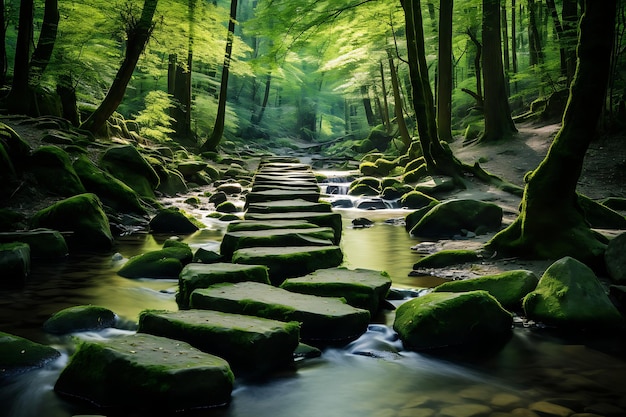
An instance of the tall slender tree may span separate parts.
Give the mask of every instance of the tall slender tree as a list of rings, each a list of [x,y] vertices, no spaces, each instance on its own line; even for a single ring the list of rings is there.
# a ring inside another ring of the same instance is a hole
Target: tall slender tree
[[[571,256],[592,266],[600,266],[603,262],[603,256],[607,240],[591,229],[578,202],[579,198],[576,188],[582,169],[583,161],[591,140],[595,136],[598,123],[603,107],[610,66],[616,11],[616,0],[607,0],[600,2],[593,0],[585,0],[585,13],[581,20],[578,47],[578,63],[562,125],[546,156],[539,166],[526,177],[526,184],[519,217],[507,228],[495,236],[488,244],[488,248],[504,254],[536,258],[554,259],[566,256]]]
[[[439,27],[438,72],[437,73],[438,78],[437,101],[437,124],[439,139],[446,141],[452,141],[451,124],[452,97],[453,83],[452,48],[452,32],[453,0],[440,0]]]
[[[14,65],[14,74],[10,92],[6,100],[8,110],[13,113],[29,114],[31,110],[31,105],[34,101],[33,93],[30,88],[29,81],[31,51],[31,47],[33,38],[33,0],[20,0],[20,6],[18,32]]]

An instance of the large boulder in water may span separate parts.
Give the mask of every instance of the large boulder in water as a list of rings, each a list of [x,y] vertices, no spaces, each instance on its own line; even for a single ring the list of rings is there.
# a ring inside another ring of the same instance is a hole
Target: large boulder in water
[[[50,361],[60,357],[60,353],[54,348],[30,341],[30,340],[6,333],[0,331],[0,380],[12,375],[29,369],[41,367]]]
[[[515,270],[496,274],[461,280],[447,282],[435,287],[434,292],[464,292],[478,290],[486,290],[503,305],[506,309],[515,309],[520,307],[522,299],[529,293],[535,289],[539,280],[533,272],[525,270]]]
[[[86,341],[81,343],[58,379],[54,388],[57,393],[68,398],[81,400],[103,408],[109,408],[157,413],[172,413],[227,404],[230,400],[234,378],[228,363],[223,359],[203,352],[184,342],[145,334],[138,334],[96,342]]]
[[[71,232],[66,239],[71,250],[87,250],[108,251],[112,248],[113,240],[108,219],[103,210],[102,203],[95,194],[87,193],[68,198],[58,202],[49,207],[42,210],[35,214],[31,221],[32,226],[54,229],[63,232]]]
[[[28,244],[30,248],[31,258],[42,258],[46,259],[61,258],[65,258],[68,254],[68,249],[66,241],[60,232],[56,230],[46,229],[42,228],[25,231],[11,232],[6,232],[0,233],[0,243],[21,242]]]
[[[505,340],[510,336],[512,325],[512,316],[508,311],[504,310],[498,301],[485,291],[471,291],[459,293],[431,293],[411,300],[398,307],[393,327],[398,333],[405,346],[415,351],[445,348],[455,346],[478,346]]]
[[[198,221],[189,216],[183,211],[176,208],[168,208],[160,211],[151,219],[149,224],[151,232],[160,233],[182,233],[187,234],[192,233],[200,229],[203,225]]]
[[[421,237],[447,237],[459,234],[464,230],[480,234],[491,231],[496,231],[500,229],[503,213],[502,208],[494,204],[475,200],[451,200],[437,205],[423,216],[415,226],[410,230],[411,235]]]
[[[85,188],[73,167],[69,156],[64,150],[56,146],[42,146],[32,153],[30,164],[30,170],[34,175],[38,183],[46,188],[49,192],[66,197],[68,197],[86,192]]]
[[[610,241],[605,252],[605,262],[608,274],[612,281],[618,284],[626,284],[626,233],[622,233]]]
[[[100,166],[134,190],[140,195],[146,197],[155,198],[154,190],[159,186],[159,177],[152,167],[133,145],[128,145],[110,147],[103,155],[100,162]]]
[[[162,249],[148,252],[130,258],[122,267],[118,272],[118,275],[128,278],[141,278],[174,279],[178,278],[184,266],[190,263],[193,259],[193,254],[189,246],[184,243],[171,240],[167,240]]]
[[[104,307],[91,305],[81,305],[64,309],[56,313],[43,323],[43,327],[44,331],[54,334],[64,334],[83,331],[94,330],[100,330],[104,328],[111,327],[115,325],[117,318],[114,312]]]
[[[592,270],[580,261],[570,257],[565,257],[552,264],[544,273],[540,280],[536,289],[525,297],[523,301],[523,307],[527,318],[565,329],[579,330],[583,328],[591,330],[613,329],[617,326],[623,326],[624,320],[607,295],[602,285]]]

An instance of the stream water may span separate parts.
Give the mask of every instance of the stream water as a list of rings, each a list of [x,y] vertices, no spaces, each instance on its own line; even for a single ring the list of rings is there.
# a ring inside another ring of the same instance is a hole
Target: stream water
[[[324,349],[321,358],[298,361],[290,369],[259,381],[237,380],[231,403],[227,408],[193,411],[190,416],[243,417],[309,416],[426,417],[488,417],[558,415],[587,412],[602,416],[626,416],[626,346],[618,338],[566,340],[541,329],[527,328],[518,321],[512,337],[499,352],[479,358],[452,359],[405,351],[391,328],[394,311],[388,311],[375,320],[366,334],[346,347]],[[41,324],[53,313],[63,308],[80,304],[93,304],[106,306],[128,321],[128,330],[111,330],[73,335],[78,338],[106,338],[130,331],[140,311],[147,308],[178,309],[174,300],[177,282],[173,280],[129,280],[116,275],[122,259],[109,255],[76,255],[60,263],[36,264],[24,289],[0,291],[0,330],[54,346],[64,354],[60,359],[39,370],[30,371],[0,382],[0,416],[23,417],[65,417],[89,414],[103,414],[100,410],[64,401],[54,394],[53,387],[75,344],[74,337],[52,337],[41,332]],[[370,211],[340,209],[345,222],[342,245],[346,266],[388,271],[396,288],[420,288],[438,285],[438,278],[408,276],[417,257],[409,248],[417,242],[411,239],[401,226],[385,220],[403,217],[407,213],[399,209]],[[136,234],[119,239],[115,250],[125,258],[160,247],[166,236]],[[183,238],[193,247],[217,248],[226,224],[212,221],[209,228]],[[351,220],[358,217],[367,217],[375,222],[371,228],[353,228]],[[140,414],[119,412],[116,416],[144,416]],[[559,407],[570,409],[573,413],[554,414],[563,410]],[[528,410],[544,410],[544,414],[533,414]]]

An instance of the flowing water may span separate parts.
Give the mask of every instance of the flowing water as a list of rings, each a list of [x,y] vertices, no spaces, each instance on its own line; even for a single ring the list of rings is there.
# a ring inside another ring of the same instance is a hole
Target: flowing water
[[[190,416],[242,417],[311,416],[349,417],[456,416],[534,416],[543,414],[528,414],[528,410],[564,407],[579,412],[593,412],[597,415],[626,416],[626,346],[616,338],[607,340],[597,339],[564,340],[541,329],[527,328],[518,320],[512,337],[502,349],[485,357],[449,359],[406,351],[391,328],[394,312],[389,310],[359,339],[346,346],[325,349],[320,358],[300,360],[290,369],[259,381],[237,380],[231,404],[225,408],[190,412]],[[174,300],[177,282],[173,280],[131,280],[117,276],[116,271],[126,258],[161,246],[166,236],[136,234],[119,239],[116,249],[119,255],[79,255],[61,262],[36,265],[24,289],[0,290],[0,330],[54,346],[63,353],[61,358],[42,369],[27,372],[0,382],[0,416],[25,417],[65,417],[88,414],[102,414],[99,410],[65,401],[54,394],[53,386],[75,345],[73,337],[55,337],[42,333],[41,324],[53,313],[63,308],[80,304],[95,304],[108,307],[127,321],[125,329],[77,334],[77,338],[107,338],[130,332],[142,309],[178,309]],[[409,249],[418,242],[409,237],[400,222],[389,220],[403,218],[407,213],[399,209],[371,211],[340,209],[344,219],[344,231],[341,245],[347,266],[388,271],[395,288],[431,287],[441,282],[439,278],[407,276],[418,256]],[[212,222],[209,228],[183,238],[193,247],[217,248],[225,227],[224,223]],[[352,219],[365,216],[374,222],[372,227],[352,228]],[[140,414],[119,412],[116,416],[144,416]]]

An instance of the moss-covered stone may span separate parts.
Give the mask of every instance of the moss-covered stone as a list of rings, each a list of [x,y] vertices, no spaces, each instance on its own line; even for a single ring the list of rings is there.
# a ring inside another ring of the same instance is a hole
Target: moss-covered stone
[[[64,309],[56,313],[43,323],[43,330],[49,333],[56,334],[64,334],[83,331],[98,330],[114,326],[117,320],[115,313],[108,309],[100,306],[88,305],[81,305]]]
[[[496,231],[500,229],[502,220],[503,212],[501,208],[495,204],[474,200],[451,200],[446,202],[439,204],[429,211],[424,216],[410,231],[411,235],[423,237],[439,237],[450,236],[461,234],[463,230],[471,231],[478,234],[490,231]]]
[[[565,257],[555,262],[545,271],[538,284],[536,289],[525,297],[523,301],[523,307],[527,318],[562,328],[574,330],[587,329],[592,331],[599,330],[615,329],[624,325],[623,318],[611,302],[597,277],[589,267],[573,258]]]
[[[414,269],[427,268],[440,268],[471,262],[475,262],[481,259],[481,258],[478,252],[471,250],[443,250],[424,257],[416,262],[413,267]]]
[[[30,341],[21,337],[2,332],[0,332],[0,380],[21,372],[34,368],[38,368],[55,359],[60,357],[60,353],[54,348]]]
[[[226,201],[221,203],[216,206],[216,211],[222,213],[227,213],[231,214],[236,212],[239,211],[237,207],[233,203],[229,201]]]
[[[381,191],[370,186],[366,184],[357,184],[349,189],[348,194],[352,196],[378,196],[381,192]]]
[[[103,155],[101,159],[100,166],[112,175],[123,182],[140,195],[149,198],[155,198],[154,191],[158,186],[160,181],[158,175],[152,167],[133,145],[123,145],[109,148]]]
[[[311,190],[297,190],[272,189],[272,190],[252,192],[246,195],[246,204],[268,202],[284,200],[295,200],[300,199],[311,202],[318,202],[320,195],[319,191]]]
[[[194,252],[193,261],[191,262],[197,263],[210,264],[220,262],[225,258],[221,254],[215,251],[203,248],[199,248]]]
[[[419,209],[413,212],[408,214],[405,218],[405,231],[410,232],[421,219],[433,208],[441,202],[437,201],[432,201],[425,207]]]
[[[509,337],[512,325],[512,315],[501,307],[499,302],[485,291],[472,291],[460,293],[431,293],[411,300],[398,307],[393,327],[398,333],[405,346],[415,351],[445,348],[460,345],[487,345]]]
[[[195,174],[206,169],[208,165],[206,162],[201,161],[187,160],[188,161],[181,162],[176,165],[176,169],[186,178],[191,178]]]
[[[217,206],[222,203],[227,201],[228,199],[227,195],[223,192],[216,192],[209,197],[209,202]]]
[[[230,313],[252,315],[275,320],[301,322],[301,338],[306,341],[343,341],[355,339],[366,331],[370,316],[367,310],[358,309],[348,305],[341,299],[294,293],[268,285],[254,282],[244,282],[235,284],[218,284],[205,289],[198,289],[191,294],[191,308],[210,309]]]
[[[288,220],[293,221],[308,222],[316,225],[320,227],[331,227],[334,231],[334,241],[340,243],[342,231],[342,219],[340,213],[326,213],[304,212],[290,212],[288,213],[246,213],[245,218],[246,221],[251,220],[259,222],[268,222]]]
[[[174,279],[178,277],[184,266],[192,261],[193,257],[192,251],[189,247],[171,246],[160,250],[152,251],[130,258],[121,268],[117,273],[121,276],[128,278],[155,278]]]
[[[14,130],[4,123],[0,122],[0,157],[6,164],[3,163],[0,169],[0,173],[4,173],[13,175],[17,172],[21,172],[27,163],[30,156],[31,150],[30,145],[19,136]]]
[[[483,290],[488,292],[502,304],[506,309],[518,309],[521,305],[521,301],[525,296],[536,288],[538,282],[538,278],[533,272],[525,270],[514,270],[498,274],[448,282],[435,287],[434,292],[464,292],[478,290]]]
[[[52,193],[67,197],[79,194],[85,193],[85,188],[73,167],[69,156],[64,150],[56,146],[43,146],[34,151],[31,157],[30,166],[30,170],[35,176],[39,184],[43,186]]]
[[[419,168],[426,163],[425,159],[423,157],[420,157],[413,159],[405,165],[405,168],[403,174],[405,174]]]
[[[302,276],[319,269],[332,268],[340,265],[343,260],[343,254],[341,250],[338,246],[299,246],[297,247],[261,247],[240,249],[234,252],[232,258],[233,263],[252,265],[266,265],[269,269],[270,282],[275,285],[280,285],[286,278]]]
[[[439,201],[423,193],[416,191],[411,191],[401,196],[400,203],[401,207],[405,207],[409,209],[420,209],[429,206],[432,202],[437,202]]]
[[[455,186],[454,181],[451,177],[439,176],[434,176],[432,177],[426,177],[418,182],[415,186],[415,190],[432,196],[438,193],[446,192],[454,190]]]
[[[178,208],[168,208],[159,211],[150,221],[149,225],[151,230],[156,233],[192,233],[205,226]]]
[[[115,177],[97,167],[87,156],[81,155],[73,164],[74,169],[87,191],[96,194],[104,204],[109,206],[118,211],[145,214],[146,210],[140,201],[136,192]]]
[[[298,345],[300,324],[296,322],[285,322],[238,314],[232,314],[207,310],[191,310],[175,312],[155,311],[144,311],[140,314],[138,331],[184,341],[203,351],[226,359],[233,369],[264,373],[289,364],[293,362],[294,351]]]
[[[225,360],[203,352],[183,342],[145,334],[138,334],[97,342],[85,341],[78,345],[67,366],[62,372],[54,387],[56,392],[66,398],[88,402],[100,407],[148,412],[169,413],[227,404],[230,400],[234,378],[231,369]]]
[[[626,283],[626,233],[622,233],[610,241],[605,252],[604,258],[607,271],[612,281],[618,284],[622,284]]]
[[[417,183],[428,176],[428,171],[425,163],[410,171],[405,171],[402,177],[403,182],[408,183]]]
[[[593,228],[618,229],[626,229],[626,217],[606,206],[581,195],[579,195],[578,201],[585,214],[585,218]]]
[[[227,227],[227,232],[251,231],[260,230],[283,229],[310,229],[320,227],[315,224],[304,221],[296,220],[279,220],[261,221],[245,220],[247,221],[242,221],[230,223]]]
[[[223,192],[228,195],[237,195],[242,193],[243,192],[243,188],[240,183],[232,182],[226,182],[228,183],[221,184],[215,189],[219,192]]]
[[[209,264],[199,264],[193,263],[185,266],[179,275],[179,291],[177,295],[177,302],[181,308],[189,308],[189,299],[193,291],[200,288],[206,288],[212,285],[225,282],[232,283],[251,281],[266,284],[270,283],[268,271],[267,267],[259,265],[241,265],[229,263],[218,263]]]
[[[23,229],[27,226],[26,217],[24,214],[10,209],[0,208],[0,232],[9,232]],[[2,186],[0,186],[1,191]]]
[[[375,189],[380,190],[381,188],[381,180],[378,178],[371,176],[366,176],[358,178],[351,182],[350,187],[351,188],[355,187],[362,184],[367,185],[372,188]]]
[[[332,211],[331,205],[326,202],[311,202],[303,200],[282,200],[280,201],[257,203],[252,203],[247,206],[247,212],[252,213],[276,213],[299,212],[313,212],[328,213]]]
[[[28,244],[30,249],[31,258],[43,258],[47,259],[58,258],[65,258],[68,254],[68,248],[65,240],[61,233],[55,230],[47,229],[32,229],[34,230],[15,232],[8,232],[0,233],[0,243],[21,242]]]
[[[303,277],[297,278],[290,278],[284,281],[280,287],[289,291],[306,294],[328,297],[344,298],[349,305],[359,308],[369,310],[371,317],[378,311],[391,286],[391,280],[386,272],[363,269],[349,269],[341,267],[318,270]]]
[[[30,266],[31,262],[30,255],[30,248],[28,244],[19,242],[13,243],[0,243],[0,287],[17,287],[23,285],[30,272]]]
[[[112,248],[113,240],[108,219],[103,209],[101,201],[95,194],[85,193],[58,202],[49,207],[42,210],[35,214],[31,221],[31,226],[57,230],[64,232],[73,232],[65,238],[71,251],[82,251],[87,250],[108,251]]]
[[[235,251],[240,249],[256,247],[312,246],[328,246],[333,245],[334,232],[331,228],[300,229],[278,229],[251,231],[227,232],[223,237],[220,248],[220,252],[226,259],[230,259]]]
[[[188,188],[186,180],[180,172],[176,170],[167,168],[163,166],[157,166],[155,169],[159,177],[159,184],[155,189],[167,196],[173,196],[187,192]]]

